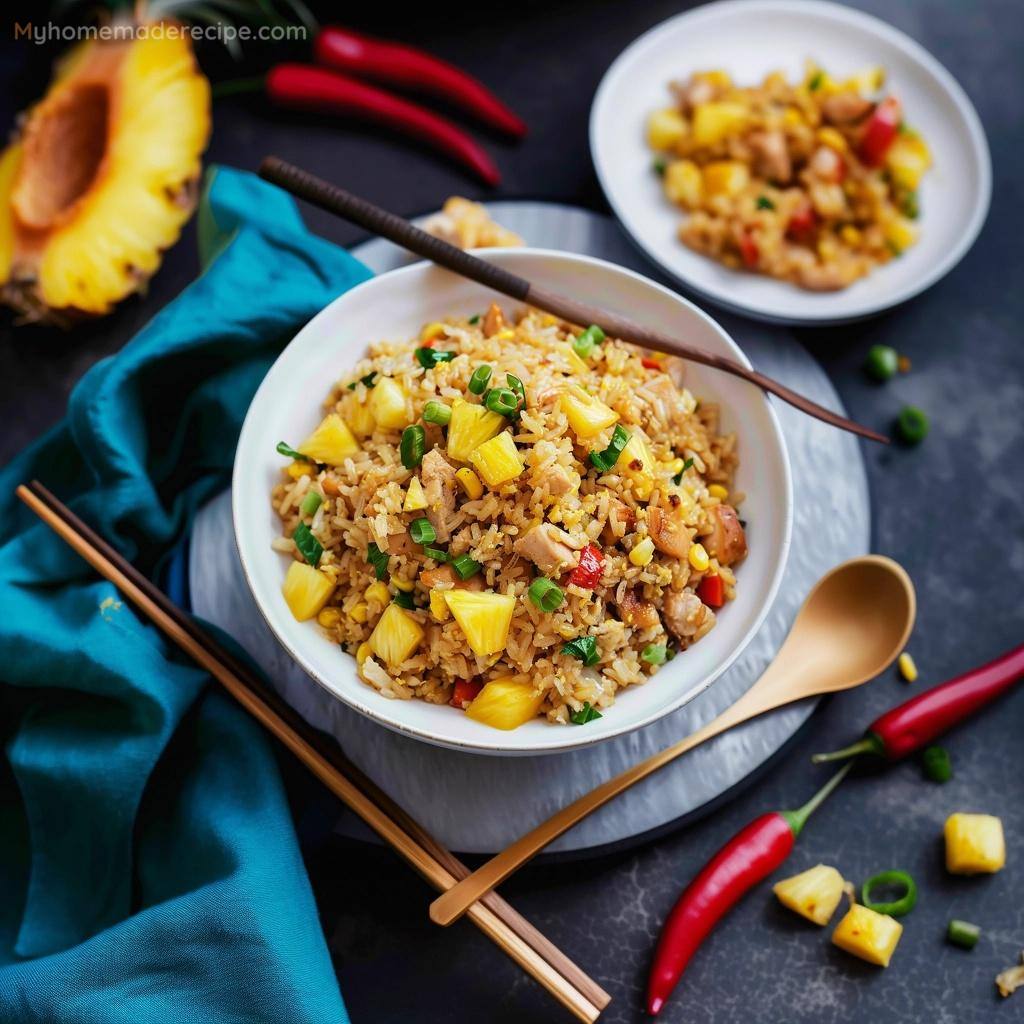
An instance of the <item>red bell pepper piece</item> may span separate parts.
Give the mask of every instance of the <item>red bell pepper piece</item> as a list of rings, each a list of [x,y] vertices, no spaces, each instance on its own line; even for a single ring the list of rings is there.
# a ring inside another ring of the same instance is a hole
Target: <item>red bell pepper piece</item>
[[[454,685],[453,694],[449,704],[464,711],[481,691],[484,683],[474,680],[457,680]]]
[[[663,368],[661,363],[654,359],[646,357],[642,357],[641,360],[642,366],[648,369],[661,371]]]
[[[859,153],[864,163],[871,167],[876,167],[881,164],[887,151],[896,138],[902,117],[901,104],[897,98],[890,96],[880,102],[869,118],[863,130],[859,146]]]
[[[806,804],[798,810],[773,812],[755,819],[718,852],[690,884],[671,911],[662,929],[648,981],[647,1012],[653,1016],[661,1010],[695,952],[720,919],[750,889],[769,875],[785,861],[808,818],[840,782],[852,765],[846,765]]]
[[[813,208],[809,203],[797,208],[789,218],[786,229],[786,234],[794,238],[799,238],[808,234],[813,231],[816,225],[816,217]]]
[[[314,54],[317,62],[351,74],[437,97],[474,115],[483,123],[514,137],[522,137],[526,131],[525,123],[481,83],[456,67],[417,48],[360,35],[341,26],[324,26],[314,41]]]
[[[578,564],[569,575],[569,582],[584,589],[592,589],[598,585],[602,577],[605,558],[600,548],[593,544],[588,544],[580,553],[580,559]]]
[[[356,116],[392,128],[417,139],[448,155],[475,173],[490,186],[499,183],[499,173],[488,155],[477,143],[450,122],[428,110],[399,97],[333,71],[308,65],[286,63],[275,66],[267,75],[265,86],[268,97],[277,104],[290,108]]]
[[[740,252],[742,261],[745,267],[749,269],[753,269],[757,267],[759,259],[759,251],[758,246],[749,232],[745,232],[742,237],[740,243]]]
[[[696,589],[696,594],[705,605],[714,608],[721,608],[725,602],[724,585],[721,576],[713,574],[703,577]]]

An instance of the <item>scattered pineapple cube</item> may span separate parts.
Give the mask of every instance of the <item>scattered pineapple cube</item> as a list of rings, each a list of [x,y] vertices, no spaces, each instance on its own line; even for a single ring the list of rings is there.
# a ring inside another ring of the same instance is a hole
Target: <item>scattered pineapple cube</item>
[[[689,160],[678,160],[670,163],[666,168],[663,180],[663,186],[666,196],[673,202],[690,210],[698,208],[703,200],[703,179],[701,171],[697,164]]]
[[[832,917],[844,893],[844,880],[836,868],[822,864],[818,865],[775,884],[772,890],[783,905],[820,926],[825,926]]]
[[[365,438],[371,436],[375,427],[375,420],[371,409],[369,395],[362,401],[355,395],[350,395],[344,407],[344,418],[354,435],[358,438]]]
[[[962,813],[951,814],[945,824],[946,867],[950,873],[967,875],[982,873],[995,873],[1003,868],[1006,859],[1005,842],[1001,819],[993,815]]]
[[[527,677],[521,676],[507,676],[488,681],[466,710],[468,717],[492,727],[504,730],[513,730],[536,716],[543,701],[543,694],[537,693]]]
[[[390,666],[397,666],[411,656],[424,637],[424,631],[416,620],[400,607],[393,603],[388,605],[375,627],[369,639],[369,643],[374,654],[381,658]]]
[[[452,406],[452,414],[448,426],[447,449],[449,457],[465,463],[476,449],[499,433],[507,423],[506,418],[479,405],[457,400]]]
[[[840,921],[832,935],[832,942],[840,948],[872,964],[887,967],[902,934],[902,925],[889,915],[881,914],[859,904],[854,904]]]
[[[394,379],[386,377],[378,380],[370,393],[369,405],[376,423],[383,428],[392,430],[404,428],[410,422],[405,391]]]
[[[403,512],[416,511],[426,509],[428,504],[419,477],[414,476],[408,485],[403,505]]]
[[[494,488],[519,476],[525,468],[510,432],[504,431],[481,445],[470,455],[469,460],[489,486]]]
[[[671,150],[687,135],[688,125],[681,112],[675,108],[667,108],[650,113],[647,124],[647,141],[652,149],[663,151]]]
[[[729,135],[740,131],[746,124],[748,116],[747,108],[741,104],[729,102],[709,102],[697,105],[694,111],[692,129],[693,141],[700,147],[712,146]]]
[[[339,465],[360,450],[360,446],[349,428],[339,415],[332,413],[327,416],[310,436],[297,449],[317,462],[332,465]]]
[[[706,197],[721,195],[733,197],[739,194],[748,184],[750,175],[747,165],[738,161],[725,160],[711,162],[704,167],[703,174],[703,189]]]
[[[289,568],[282,586],[282,592],[288,606],[296,620],[305,621],[318,615],[323,608],[333,592],[336,584],[325,574],[312,566],[294,560]]]
[[[900,134],[892,143],[886,153],[885,163],[895,185],[911,191],[917,189],[921,179],[931,165],[931,155],[926,143],[920,136],[913,134]]]
[[[635,428],[620,456],[616,468],[623,476],[632,481],[637,496],[643,500],[649,499],[654,487],[654,461],[646,440]],[[635,468],[638,462],[640,468]]]
[[[501,652],[505,648],[515,606],[515,597],[491,592],[474,592],[465,590],[444,591],[444,599],[462,630],[472,651],[479,656],[487,656]]]
[[[574,385],[560,399],[561,407],[578,439],[583,440],[591,437],[618,421],[619,415],[605,404],[592,396],[579,387]]]

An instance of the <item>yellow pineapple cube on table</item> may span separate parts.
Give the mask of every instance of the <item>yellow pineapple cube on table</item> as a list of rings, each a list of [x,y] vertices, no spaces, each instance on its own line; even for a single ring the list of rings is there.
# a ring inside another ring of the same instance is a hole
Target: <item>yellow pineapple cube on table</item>
[[[1006,857],[1005,841],[1001,819],[991,815],[958,812],[949,816],[944,827],[947,869],[950,873],[967,875],[983,873],[994,873],[1004,868]]]
[[[424,631],[417,621],[398,605],[392,603],[385,609],[368,641],[374,654],[392,667],[400,664],[412,655],[424,637]]]
[[[902,933],[902,925],[889,915],[882,914],[856,903],[851,907],[833,932],[832,942],[841,949],[870,963],[884,967],[888,966]]]
[[[324,573],[309,564],[293,561],[289,568],[282,586],[282,592],[288,606],[296,620],[305,621],[318,615],[334,591],[336,584]]]
[[[537,693],[528,678],[524,676],[508,676],[488,681],[466,710],[467,716],[486,725],[503,730],[515,729],[536,716],[543,701],[543,694]]]
[[[775,884],[773,891],[783,905],[816,924],[823,926],[829,922],[842,898],[844,890],[844,879],[836,868],[822,864],[818,865]]]
[[[493,488],[518,477],[523,471],[525,466],[510,433],[504,431],[481,445],[471,453],[469,460],[489,486]]]
[[[505,648],[515,606],[515,597],[491,592],[474,592],[466,590],[444,591],[444,598],[450,611],[461,628],[472,651],[479,656],[487,656],[499,653]]]
[[[447,442],[447,451],[450,458],[463,462],[468,461],[472,453],[483,444],[497,435],[508,423],[505,417],[482,406],[462,401],[455,401],[452,406],[452,414],[448,425]]]
[[[316,429],[298,448],[300,452],[316,462],[332,465],[339,465],[360,450],[360,445],[345,422],[337,413],[327,415]]]

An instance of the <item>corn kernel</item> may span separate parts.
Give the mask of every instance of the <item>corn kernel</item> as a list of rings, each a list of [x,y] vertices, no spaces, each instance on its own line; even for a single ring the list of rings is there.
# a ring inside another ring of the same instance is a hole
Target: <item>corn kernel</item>
[[[915,663],[911,655],[904,651],[899,657],[898,661],[898,665],[900,673],[907,682],[914,682],[918,677],[918,671]]]
[[[503,328],[497,332],[496,337],[501,340],[512,340],[515,336],[515,330],[511,328]]]
[[[844,225],[840,232],[840,236],[845,243],[852,247],[858,246],[862,240],[862,234],[859,229],[852,225]]]
[[[320,625],[325,628],[332,628],[338,624],[340,620],[340,611],[336,608],[332,607],[323,609],[317,616],[317,620]]]
[[[830,126],[826,126],[819,129],[816,135],[817,140],[822,144],[827,146],[839,153],[844,153],[848,151],[848,143],[844,136],[836,129]]]
[[[383,607],[389,603],[391,596],[386,584],[381,581],[376,581],[366,588],[363,595],[365,600],[375,602]]]
[[[429,596],[429,607],[432,615],[436,621],[441,622],[447,621],[450,616],[450,611],[444,597],[444,592],[437,589],[431,589]]]
[[[421,334],[421,342],[426,343],[431,341],[445,333],[445,324],[438,322],[434,322],[425,326]]]
[[[1001,819],[993,815],[957,812],[949,816],[945,824],[944,829],[947,870],[951,873],[965,875],[984,873],[994,873],[1004,868],[1006,856],[1005,839]]]
[[[648,565],[652,561],[654,550],[654,542],[650,537],[646,537],[633,547],[629,553],[628,557],[630,562],[634,565],[640,567]]]
[[[833,262],[837,255],[837,248],[834,242],[830,238],[824,237],[819,240],[817,247],[817,251],[820,259],[826,263]]]
[[[467,467],[463,467],[457,471],[455,475],[457,481],[463,490],[467,497],[473,500],[479,499],[483,493],[483,485],[476,473]]]
[[[804,118],[800,110],[794,107],[787,107],[783,115],[784,123],[789,126],[794,127],[804,123]]]
[[[415,588],[415,582],[393,575],[390,578],[392,584],[399,590],[406,593],[411,593]]]
[[[369,617],[369,612],[368,605],[364,602],[359,602],[351,608],[348,614],[351,619],[360,624],[365,623]]]
[[[290,477],[294,479],[298,479],[312,474],[312,467],[309,463],[296,461],[290,464],[287,468],[287,472]]]
[[[708,569],[710,564],[709,554],[701,543],[695,543],[690,546],[688,556],[688,560],[691,566],[697,571],[702,572]]]
[[[719,484],[711,484],[708,488],[708,492],[711,497],[717,498],[722,501],[724,501],[728,498],[729,494],[728,490],[723,486]]]

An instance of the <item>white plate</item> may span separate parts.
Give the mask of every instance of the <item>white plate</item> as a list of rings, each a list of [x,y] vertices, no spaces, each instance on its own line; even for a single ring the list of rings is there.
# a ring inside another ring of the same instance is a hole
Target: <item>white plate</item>
[[[613,211],[639,248],[680,283],[727,308],[761,319],[792,324],[848,321],[870,316],[912,298],[944,276],[970,248],[986,218],[991,194],[991,164],[983,129],[972,104],[955,80],[929,53],[904,34],[870,15],[818,0],[722,0],[668,20],[637,39],[610,66],[597,91],[590,116],[590,144],[596,172]],[[742,86],[759,82],[766,73],[778,69],[792,79],[801,74],[809,57],[840,79],[868,65],[882,64],[887,71],[887,88],[902,99],[907,119],[926,138],[935,162],[921,184],[921,239],[905,254],[837,293],[812,293],[762,275],[733,271],[685,247],[675,236],[682,215],[663,195],[644,133],[647,114],[671,103],[668,83],[698,69],[723,68]]]
[[[485,288],[432,265],[421,263],[379,276],[343,294],[303,328],[274,364],[254,397],[240,435],[233,474],[233,517],[242,568],[261,612],[285,649],[322,686],[352,707],[388,727],[441,746],[497,754],[556,752],[588,745],[637,729],[682,706],[710,685],[732,663],[760,627],[776,593],[789,549],[793,503],[789,464],[777,418],[764,395],[740,380],[696,366],[690,369],[688,384],[698,396],[722,403],[724,429],[737,431],[743,451],[736,486],[748,495],[743,512],[756,526],[749,556],[739,569],[738,598],[722,611],[715,629],[683,656],[664,668],[646,685],[629,688],[603,717],[582,728],[559,727],[538,719],[510,732],[491,729],[444,705],[385,699],[357,678],[354,660],[341,652],[313,623],[297,623],[288,611],[280,591],[288,560],[270,550],[279,528],[268,497],[282,467],[275,443],[305,437],[319,421],[322,401],[330,385],[361,357],[369,341],[412,338],[427,321],[483,309],[494,296]],[[600,260],[551,250],[483,250],[479,255],[524,276],[686,337],[691,343],[747,362],[739,348],[711,318],[667,289],[633,273]]]

